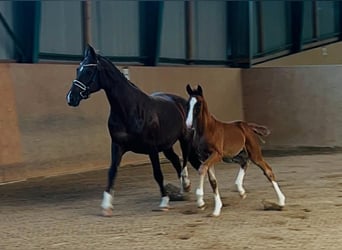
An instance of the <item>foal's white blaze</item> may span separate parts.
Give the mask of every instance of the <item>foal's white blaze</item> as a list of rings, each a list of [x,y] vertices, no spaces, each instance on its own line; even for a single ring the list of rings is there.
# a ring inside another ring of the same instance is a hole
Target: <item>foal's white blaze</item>
[[[193,113],[194,107],[197,102],[197,99],[194,97],[193,96],[190,100],[189,105],[189,109],[186,121],[186,124],[188,128],[191,128],[193,124]]]
[[[285,197],[283,193],[281,191],[277,183],[278,182],[272,181],[273,186],[277,194],[278,198],[278,205],[283,206],[285,206]]]
[[[113,207],[112,202],[113,204],[113,198],[111,194],[105,191],[104,191],[103,195],[103,199],[101,205],[102,208],[105,209],[112,209]]]
[[[245,190],[243,186],[243,180],[245,175],[245,171],[244,169],[240,167],[235,183],[237,187],[237,189],[241,197],[242,195],[242,198],[245,194]]]

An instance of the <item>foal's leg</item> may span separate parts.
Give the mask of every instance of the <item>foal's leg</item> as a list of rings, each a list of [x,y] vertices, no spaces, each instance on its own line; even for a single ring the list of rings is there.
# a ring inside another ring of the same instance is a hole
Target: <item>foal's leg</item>
[[[161,202],[159,206],[161,209],[166,210],[169,208],[169,198],[164,187],[164,183],[163,176],[161,169],[159,158],[158,151],[155,151],[149,154],[153,169],[153,174],[155,179],[159,186],[161,195],[162,197]]]
[[[115,178],[117,173],[117,169],[121,161],[121,160],[123,153],[121,147],[116,144],[112,142],[111,149],[111,156],[112,160],[111,165],[108,171],[108,180],[106,189],[103,194],[103,199],[101,205],[103,209],[103,215],[106,216],[111,216],[112,214],[113,206],[112,202],[113,202],[113,196],[114,191],[112,190]]]
[[[278,205],[282,207],[286,206],[285,205],[285,197],[284,195],[280,189],[278,184],[275,180],[275,176],[273,172],[271,167],[268,164],[263,158],[261,155],[250,154],[250,157],[254,164],[255,164],[260,167],[263,171],[265,175],[272,184],[275,191],[277,195],[278,199]]]
[[[221,211],[222,205],[222,203],[218,189],[218,186],[215,174],[214,167],[215,166],[213,166],[209,168],[208,173],[209,181],[213,190],[214,193],[215,207],[212,215],[215,216],[219,216]]]
[[[196,190],[197,203],[197,207],[201,209],[205,209],[205,203],[203,199],[204,193],[204,182],[205,174],[200,174],[199,186],[198,187]]]
[[[181,168],[180,160],[178,156],[174,151],[172,147],[171,148],[164,151],[163,152],[167,159],[171,162],[177,173],[178,178],[180,179],[181,189],[181,193],[183,193],[184,184],[183,181],[182,174],[184,170],[184,168],[182,172],[182,166]]]
[[[207,172],[209,171],[210,167],[214,166],[214,164],[218,162],[221,158],[219,154],[217,152],[213,152],[207,159],[207,160],[202,163],[198,169],[199,175],[200,173],[200,178],[199,185],[196,191],[197,201],[197,206],[200,208],[204,208],[205,204],[204,199],[203,201],[204,191],[204,187],[203,189],[204,182],[204,178]]]
[[[246,171],[248,167],[249,161],[248,159],[242,156],[241,157],[237,157],[233,159],[233,162],[235,162],[239,164],[240,166],[240,168],[237,176],[235,182],[236,186],[241,198],[244,199],[247,197],[246,191],[245,190],[243,186],[243,181]]]

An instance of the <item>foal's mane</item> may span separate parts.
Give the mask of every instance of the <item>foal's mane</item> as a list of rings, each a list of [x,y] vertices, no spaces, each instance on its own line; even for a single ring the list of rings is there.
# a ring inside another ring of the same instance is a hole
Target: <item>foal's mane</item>
[[[196,95],[196,99],[201,103],[201,107],[200,112],[197,118],[197,127],[198,133],[202,134],[206,128],[208,124],[208,119],[211,119],[211,114],[209,111],[207,103],[204,97],[199,95]]]

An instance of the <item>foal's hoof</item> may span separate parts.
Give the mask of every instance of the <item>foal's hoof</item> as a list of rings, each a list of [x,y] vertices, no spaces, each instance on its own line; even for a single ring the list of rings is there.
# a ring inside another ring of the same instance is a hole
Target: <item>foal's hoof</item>
[[[103,209],[102,211],[102,215],[105,217],[112,217],[113,213],[113,210],[110,208],[106,209]]]
[[[191,182],[188,186],[184,187],[183,186],[183,191],[186,192],[190,192],[191,190]]]
[[[239,194],[241,199],[245,199],[247,197],[247,193],[243,193],[242,195],[241,193]]]
[[[200,206],[197,206],[197,208],[201,210],[205,210],[206,208],[206,204],[204,204]]]
[[[220,215],[220,213],[213,213],[208,216],[209,217],[219,217]]]
[[[262,204],[264,205],[264,210],[279,211],[283,210],[284,206],[280,206],[280,205],[273,202],[268,201],[266,200],[262,200]]]

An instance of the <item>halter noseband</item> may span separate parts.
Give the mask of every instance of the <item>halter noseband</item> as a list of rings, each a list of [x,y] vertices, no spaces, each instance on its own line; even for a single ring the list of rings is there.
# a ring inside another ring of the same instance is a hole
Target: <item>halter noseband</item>
[[[73,81],[73,85],[74,85],[81,89],[80,95],[83,99],[87,99],[88,97],[88,93],[85,92],[89,89],[89,86],[86,85],[82,82],[76,79],[74,80]],[[84,64],[86,65],[82,65],[82,67],[95,67],[98,65],[96,64]]]

